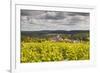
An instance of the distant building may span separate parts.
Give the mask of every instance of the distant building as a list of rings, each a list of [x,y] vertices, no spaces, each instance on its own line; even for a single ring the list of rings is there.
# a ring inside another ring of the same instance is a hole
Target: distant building
[[[81,42],[79,40],[75,40],[67,39],[68,38],[64,39],[59,35],[56,35],[50,39],[51,41],[56,42],[63,41],[73,43]]]
[[[63,41],[63,38],[59,35],[54,36],[52,39],[51,37],[51,41],[55,41],[55,42],[59,41]]]

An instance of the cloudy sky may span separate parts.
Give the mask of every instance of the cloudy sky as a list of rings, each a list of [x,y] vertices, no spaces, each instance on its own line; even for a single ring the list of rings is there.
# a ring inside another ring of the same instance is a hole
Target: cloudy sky
[[[46,30],[69,30],[67,31],[72,30],[89,30],[89,13],[84,13],[74,12],[70,12],[54,11],[48,11],[32,10],[21,10],[21,31],[31,31]]]

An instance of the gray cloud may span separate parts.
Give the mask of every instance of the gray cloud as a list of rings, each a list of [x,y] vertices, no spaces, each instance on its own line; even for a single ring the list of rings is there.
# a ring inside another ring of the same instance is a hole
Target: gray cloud
[[[84,13],[74,12],[70,12],[69,15],[72,16],[80,15],[81,16],[89,16],[89,13]]]
[[[23,31],[27,31],[42,30],[89,30],[89,13],[84,13],[80,12],[82,13],[76,12],[69,12],[53,11],[43,11],[37,10],[39,11],[35,10],[21,10],[21,30]]]
[[[47,11],[45,16],[43,16],[45,20],[46,19],[48,19],[55,20],[64,19],[65,17],[63,13],[61,12],[51,12]],[[43,18],[40,17],[40,19],[43,19]]]

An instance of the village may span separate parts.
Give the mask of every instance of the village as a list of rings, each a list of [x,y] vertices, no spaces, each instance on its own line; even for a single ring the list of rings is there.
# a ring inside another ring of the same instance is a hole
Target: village
[[[80,42],[80,40],[70,39],[66,38],[62,38],[61,35],[57,35],[49,39],[54,42],[60,42],[65,41],[66,42],[75,43]]]

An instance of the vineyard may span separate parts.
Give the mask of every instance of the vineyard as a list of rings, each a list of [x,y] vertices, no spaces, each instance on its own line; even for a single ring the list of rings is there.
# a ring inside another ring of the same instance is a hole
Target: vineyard
[[[41,42],[21,42],[21,62],[24,63],[40,62],[56,61],[64,61],[79,60],[89,60],[90,56],[89,51],[90,46],[88,41],[82,42],[73,43],[71,42],[56,42],[48,41],[45,41]]]

